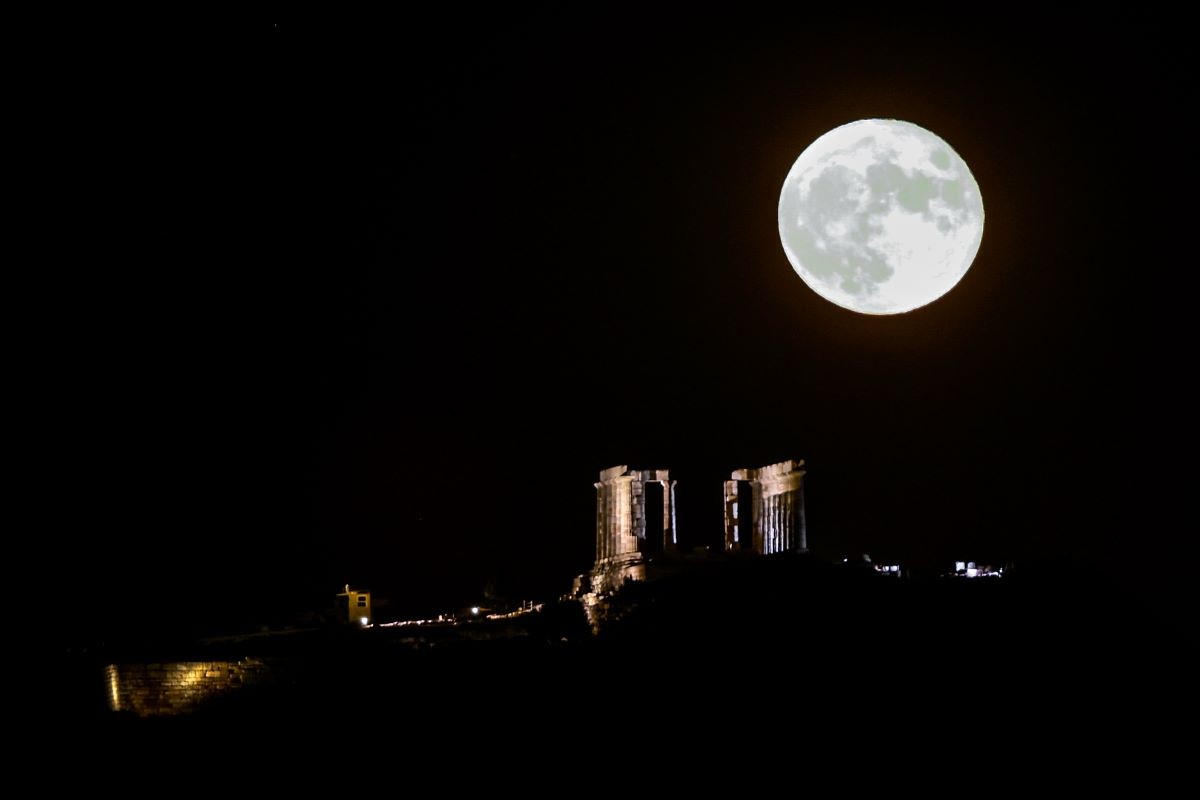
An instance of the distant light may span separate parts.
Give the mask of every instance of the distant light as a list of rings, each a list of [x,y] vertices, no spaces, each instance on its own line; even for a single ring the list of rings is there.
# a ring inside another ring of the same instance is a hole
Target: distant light
[[[360,618],[360,621],[363,626],[367,626],[369,623],[369,619],[365,616]]]
[[[480,611],[480,607],[472,607],[470,612],[474,615],[478,615]]]
[[[955,572],[961,572],[965,570],[966,566],[965,562],[961,561],[955,561]]]
[[[970,578],[974,578],[978,576],[978,569],[973,567],[966,568],[966,577]]]
[[[973,562],[967,562],[967,569],[969,570],[974,569],[978,568],[977,567],[976,563],[972,561]]]

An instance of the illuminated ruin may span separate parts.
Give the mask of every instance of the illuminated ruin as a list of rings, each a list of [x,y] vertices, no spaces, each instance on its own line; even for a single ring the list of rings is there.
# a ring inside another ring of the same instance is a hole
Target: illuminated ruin
[[[645,580],[647,558],[654,554],[675,552],[677,544],[675,521],[675,481],[670,479],[669,470],[631,470],[625,464],[601,471],[597,484],[596,527],[596,560],[590,575],[591,591],[603,594],[614,592],[626,579]]]
[[[785,552],[807,552],[807,541],[803,485],[804,461],[789,460],[759,468],[735,470],[725,485],[725,548],[726,552],[743,551],[766,555]],[[742,484],[746,484],[748,494],[742,491]]]
[[[626,581],[643,581],[680,568],[676,522],[675,484],[667,470],[632,470],[625,464],[601,471],[597,484],[596,529],[596,559],[590,572],[576,578],[572,596],[582,599],[590,615],[595,605],[621,588]],[[758,468],[735,470],[725,485],[725,552],[764,555],[807,552],[803,483],[803,461],[790,460]],[[699,546],[692,555],[706,554],[708,548]]]

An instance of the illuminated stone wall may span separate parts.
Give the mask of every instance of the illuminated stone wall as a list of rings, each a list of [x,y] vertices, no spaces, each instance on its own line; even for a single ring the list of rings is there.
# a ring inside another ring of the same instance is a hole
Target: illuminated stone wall
[[[185,714],[195,710],[214,698],[260,682],[266,678],[266,665],[260,660],[246,659],[241,661],[185,662],[109,665],[105,670],[109,707],[114,711],[127,711],[142,717]]]
[[[676,543],[674,496],[675,482],[670,479],[668,470],[629,470],[628,466],[620,465],[600,472],[600,481],[594,484],[597,490],[596,533],[597,546],[596,555],[597,562],[634,553],[644,553],[657,549],[659,540],[663,551],[674,550]],[[647,531],[646,486],[654,483],[661,485],[663,490],[662,505],[662,531]]]
[[[595,487],[597,491],[596,520],[596,558],[593,568],[586,579],[587,587],[583,586],[583,575],[577,582],[576,593],[608,594],[619,588],[625,580],[643,580],[645,576],[645,559],[647,554],[674,551],[677,543],[675,521],[675,482],[670,479],[669,470],[630,470],[625,464],[601,471]],[[658,484],[662,489],[661,530],[648,530],[649,502],[659,502],[647,492],[647,485]]]
[[[788,460],[756,469],[735,470],[725,485],[725,549],[765,554],[807,551],[806,525],[803,488],[804,462]],[[739,508],[739,482],[748,482],[751,489],[750,509]]]

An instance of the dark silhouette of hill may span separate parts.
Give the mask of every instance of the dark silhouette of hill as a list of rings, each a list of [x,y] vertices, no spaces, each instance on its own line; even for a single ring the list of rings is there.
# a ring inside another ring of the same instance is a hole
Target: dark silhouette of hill
[[[677,736],[697,725],[739,731],[782,718],[820,721],[820,725],[907,718],[1024,725],[1050,710],[1077,720],[1135,718],[1175,708],[1192,660],[1184,639],[1156,623],[1102,582],[1085,575],[1035,572],[993,580],[887,578],[864,566],[830,565],[801,556],[715,560],[655,582],[627,584],[613,599],[600,634],[589,636],[579,604],[565,601],[522,621],[403,633],[393,629],[339,629],[194,646],[171,657],[213,659],[252,655],[268,659],[274,674],[271,683],[214,700],[189,717],[142,720],[106,713],[96,701],[94,722],[133,733],[161,728],[225,728],[234,723],[293,731],[366,724],[382,732],[423,729],[435,740],[477,730],[504,740],[555,737],[580,726],[607,737],[640,725]]]

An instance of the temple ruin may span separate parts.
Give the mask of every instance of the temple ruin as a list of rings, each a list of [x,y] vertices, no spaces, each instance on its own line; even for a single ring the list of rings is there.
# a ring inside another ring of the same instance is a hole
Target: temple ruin
[[[592,591],[603,593],[615,591],[625,579],[645,580],[645,566],[648,555],[660,553],[674,553],[677,545],[675,521],[675,481],[670,479],[669,470],[630,470],[628,466],[622,465],[601,471],[599,482],[594,484],[597,490],[596,521],[596,560],[590,575]]]
[[[603,470],[596,484],[596,556],[591,572],[577,577],[572,595],[583,599],[590,612],[594,605],[617,590],[628,580],[641,581],[685,567],[682,561],[707,554],[707,546],[696,547],[689,559],[676,558],[679,546],[676,529],[675,484],[668,470],[631,470],[626,464]],[[724,484],[725,531],[724,552],[765,555],[807,552],[803,482],[805,462],[789,460],[758,468],[735,470]]]
[[[807,552],[807,542],[803,484],[804,462],[789,460],[759,468],[735,470],[725,485],[725,552],[741,551],[767,555],[785,552]],[[742,484],[748,485],[748,498]]]

